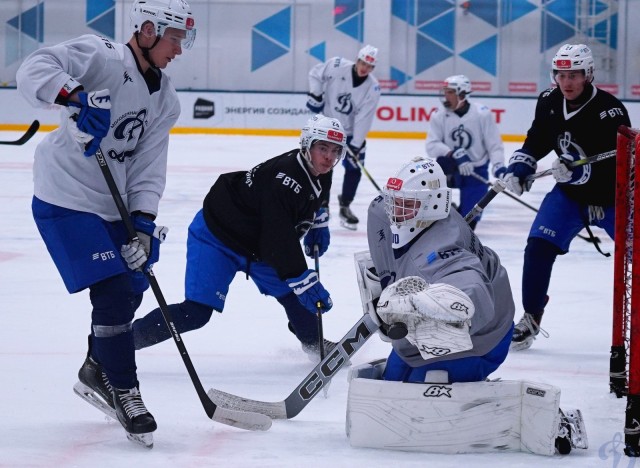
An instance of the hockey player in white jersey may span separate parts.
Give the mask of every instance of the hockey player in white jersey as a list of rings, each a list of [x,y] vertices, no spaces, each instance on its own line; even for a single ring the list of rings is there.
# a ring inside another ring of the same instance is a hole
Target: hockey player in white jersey
[[[426,142],[426,150],[429,157],[436,159],[448,177],[448,187],[460,189],[460,213],[466,215],[487,191],[486,181],[488,177],[490,163],[493,175],[497,178],[506,172],[504,161],[504,148],[495,119],[489,108],[469,101],[467,96],[472,92],[470,79],[463,75],[454,75],[445,79],[442,91],[443,95],[442,101],[444,109],[440,110],[433,115],[429,123]],[[477,216],[470,224],[473,230],[481,216]]]
[[[187,3],[182,0],[139,0],[134,2],[130,13],[134,32],[128,43],[120,44],[99,36],[87,35],[36,51],[27,58],[17,72],[18,90],[32,106],[46,108],[56,104],[61,108],[61,126],[43,139],[35,150],[33,213],[39,231],[69,293],[88,289],[92,308],[89,350],[74,391],[109,415],[118,419],[132,440],[151,447],[156,423],[142,401],[137,378],[131,321],[149,285],[142,271],[159,259],[159,245],[168,230],[154,223],[165,184],[169,131],[179,117],[180,107],[174,87],[162,70],[185,49],[190,48],[195,38],[194,18]],[[132,218],[139,240],[131,242],[94,155],[98,149],[102,150],[120,193]]]
[[[367,229],[369,249],[368,255],[356,254],[358,277],[365,311],[380,327],[383,339],[391,342],[393,349],[388,358],[352,370],[347,413],[347,431],[352,445],[358,446],[451,453],[521,450],[542,454],[567,453],[574,447],[586,448],[587,441],[580,410],[559,411],[560,390],[555,387],[527,382],[495,383],[484,382],[504,361],[509,351],[515,308],[508,276],[497,254],[482,243],[459,213],[451,209],[451,189],[446,186],[446,176],[435,160],[418,156],[402,166],[383,188],[383,194],[372,201],[369,208]]]
[[[349,207],[355,196],[362,174],[357,161],[364,165],[366,137],[371,127],[380,96],[380,87],[378,81],[372,74],[378,59],[378,49],[370,45],[366,45],[359,52],[356,62],[340,57],[334,57],[324,63],[314,66],[309,73],[309,89],[307,107],[313,112],[318,113],[322,112],[326,116],[338,119],[344,127],[348,137],[348,155],[342,161],[345,171],[341,193],[338,197],[340,208],[339,213],[341,225],[352,230],[356,230],[359,220]],[[324,196],[324,205],[328,207],[330,196],[329,191]]]

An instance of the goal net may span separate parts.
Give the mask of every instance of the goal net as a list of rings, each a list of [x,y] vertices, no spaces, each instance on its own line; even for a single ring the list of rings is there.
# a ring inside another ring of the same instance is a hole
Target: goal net
[[[610,365],[610,391],[620,398],[626,395],[627,401],[625,420],[625,453],[630,456],[640,456],[640,315],[632,312],[640,310],[640,268],[634,272],[633,264],[640,265],[640,222],[634,223],[635,200],[640,194],[640,184],[635,184],[635,180],[640,177],[640,164],[636,164],[636,153],[640,145],[640,130],[622,126],[618,129],[616,192],[614,278],[613,319],[613,328]]]

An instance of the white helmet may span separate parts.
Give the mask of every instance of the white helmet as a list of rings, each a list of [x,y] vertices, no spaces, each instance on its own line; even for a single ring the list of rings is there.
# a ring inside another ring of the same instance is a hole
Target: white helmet
[[[552,60],[552,79],[555,83],[555,73],[559,71],[563,71],[582,70],[588,83],[592,81],[594,77],[594,61],[591,49],[587,46],[583,44],[565,44],[558,50]]]
[[[378,50],[377,48],[370,45],[366,45],[359,51],[357,59],[362,61],[372,66],[375,66],[377,62],[377,58]]]
[[[338,119],[327,117],[322,114],[316,114],[308,120],[306,124],[302,129],[300,139],[301,152],[309,164],[311,164],[311,157],[309,151],[316,141],[325,141],[340,145],[342,149],[340,157],[336,159],[335,165],[343,158],[346,152],[347,145],[346,144],[347,138],[342,125]]]
[[[164,33],[165,29],[169,27],[186,31],[186,36],[181,45],[183,49],[190,49],[194,43],[196,34],[195,23],[189,4],[184,0],[135,0],[130,11],[130,16],[134,31],[139,32],[143,24],[148,21],[154,24],[156,35],[160,38]]]
[[[466,96],[472,92],[470,79],[464,75],[453,75],[445,79],[444,82],[443,88],[448,89],[453,89],[458,97],[462,100],[466,99]]]
[[[400,168],[394,177],[390,178],[382,191],[385,201],[385,210],[391,222],[391,230],[393,235],[392,248],[398,248],[402,247],[435,221],[448,217],[451,204],[451,189],[446,186],[446,176],[440,166],[435,160],[423,157],[416,157]]]

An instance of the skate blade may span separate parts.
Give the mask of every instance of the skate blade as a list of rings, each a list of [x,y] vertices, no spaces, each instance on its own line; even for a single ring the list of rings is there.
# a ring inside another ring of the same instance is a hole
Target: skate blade
[[[153,433],[148,433],[134,434],[127,432],[127,438],[131,441],[137,444],[149,449],[153,448]]]
[[[527,338],[521,342],[511,342],[510,347],[510,351],[520,351],[528,349],[532,346],[534,339],[533,337],[529,337]]]
[[[341,219],[340,221],[340,225],[345,228],[349,230],[353,230],[353,231],[357,230],[358,223],[349,223]]]
[[[571,442],[573,447],[580,449],[588,449],[588,439],[583,417],[580,409],[566,409],[562,410],[571,427]]]
[[[74,392],[81,398],[102,412],[107,416],[117,421],[117,417],[114,409],[112,408],[100,397],[89,387],[78,381],[73,388]]]

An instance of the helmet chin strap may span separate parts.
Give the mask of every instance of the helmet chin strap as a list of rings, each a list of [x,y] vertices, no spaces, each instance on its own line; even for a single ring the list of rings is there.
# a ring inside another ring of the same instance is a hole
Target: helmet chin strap
[[[161,37],[156,35],[155,40],[151,47],[144,47],[140,45],[139,38],[139,30],[134,33],[136,39],[136,43],[141,51],[144,58],[153,68],[158,68],[150,56],[150,52],[158,43]]]

